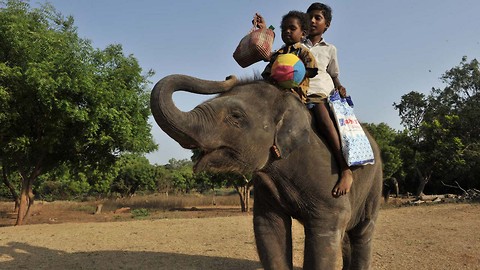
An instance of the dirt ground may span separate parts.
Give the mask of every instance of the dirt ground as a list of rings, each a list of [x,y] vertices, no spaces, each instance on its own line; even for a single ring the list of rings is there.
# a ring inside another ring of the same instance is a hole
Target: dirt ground
[[[146,219],[132,218],[131,213],[115,213],[107,210],[96,216],[76,206],[70,207],[54,203],[36,204],[29,225],[13,227],[14,217],[10,211],[12,204],[0,203],[0,269],[230,269],[261,269],[255,247],[251,214],[241,214],[237,208],[193,208],[188,211],[174,211],[153,213]],[[395,208],[385,207],[381,210],[374,239],[373,269],[480,269],[480,204],[437,204]],[[303,261],[303,227],[295,221],[293,230],[294,240],[294,262],[296,269],[300,269]]]

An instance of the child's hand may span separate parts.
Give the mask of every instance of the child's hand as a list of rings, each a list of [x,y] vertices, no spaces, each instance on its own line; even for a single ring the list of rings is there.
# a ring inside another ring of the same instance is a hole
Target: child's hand
[[[339,88],[336,90],[338,90],[341,97],[344,98],[348,95],[347,94],[345,87],[344,87],[341,85],[340,85],[336,88]]]
[[[258,13],[256,13],[253,20],[252,19],[252,24],[257,27],[257,28],[262,29],[266,27],[266,24],[264,18]]]
[[[344,98],[348,95],[347,94],[346,90],[340,82],[339,78],[337,77],[332,77],[332,78],[335,88],[339,93],[342,98]]]

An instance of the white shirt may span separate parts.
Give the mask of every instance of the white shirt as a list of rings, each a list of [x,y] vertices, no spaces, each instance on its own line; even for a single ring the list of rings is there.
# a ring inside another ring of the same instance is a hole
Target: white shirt
[[[339,73],[339,69],[337,57],[337,51],[335,46],[331,44],[326,43],[323,38],[319,43],[312,44],[310,40],[306,39],[303,45],[306,46],[315,57],[317,63],[318,69],[318,73],[315,77],[310,79],[309,88],[307,92],[307,96],[321,93],[327,96],[335,89],[332,77],[333,78],[338,77]]]

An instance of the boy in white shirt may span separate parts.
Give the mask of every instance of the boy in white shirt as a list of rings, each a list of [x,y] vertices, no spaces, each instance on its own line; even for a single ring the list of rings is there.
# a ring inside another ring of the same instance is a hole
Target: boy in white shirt
[[[312,24],[308,38],[305,43],[317,60],[318,72],[317,76],[310,79],[310,86],[307,95],[307,102],[314,105],[312,109],[319,127],[317,128],[327,140],[338,164],[340,168],[340,178],[332,191],[333,196],[338,197],[347,194],[350,190],[353,180],[353,174],[342,153],[339,134],[327,102],[328,97],[336,88],[342,97],[346,97],[346,89],[342,85],[338,77],[339,71],[336,49],[333,45],[325,42],[323,38],[323,33],[329,28],[332,17],[332,11],[330,7],[321,3],[312,3],[306,12],[310,15]]]

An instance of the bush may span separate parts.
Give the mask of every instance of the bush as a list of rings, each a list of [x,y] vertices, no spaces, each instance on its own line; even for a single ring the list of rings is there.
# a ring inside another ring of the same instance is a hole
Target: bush
[[[140,209],[135,209],[131,211],[132,217],[133,218],[141,218],[148,217],[150,214],[148,209],[144,208],[138,208]]]

